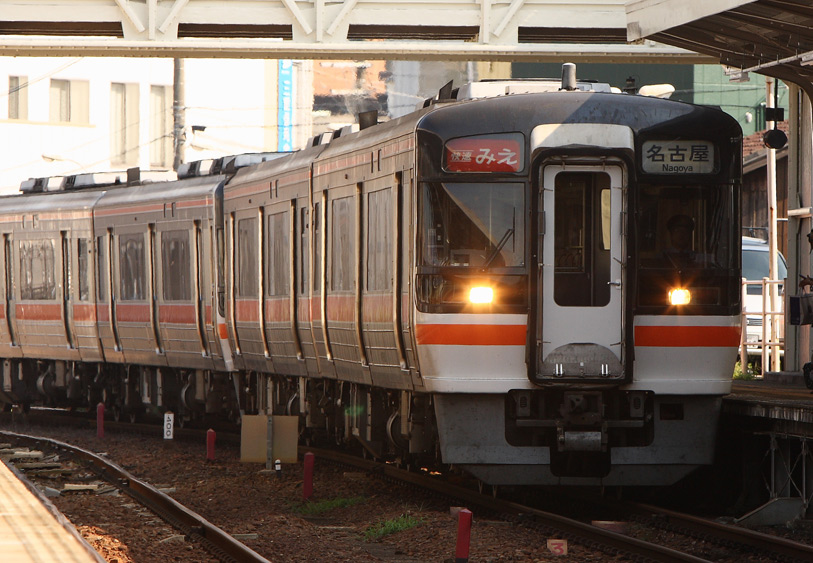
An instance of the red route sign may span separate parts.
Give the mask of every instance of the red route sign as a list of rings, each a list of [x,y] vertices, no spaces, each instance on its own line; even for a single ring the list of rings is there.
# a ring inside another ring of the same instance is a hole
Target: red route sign
[[[476,137],[467,137],[450,140],[446,144],[446,170],[450,172],[518,172],[522,167],[522,156],[520,144],[517,140],[502,138]]]

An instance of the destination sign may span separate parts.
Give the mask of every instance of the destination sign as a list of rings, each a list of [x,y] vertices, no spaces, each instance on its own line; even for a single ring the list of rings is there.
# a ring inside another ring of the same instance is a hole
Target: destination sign
[[[445,169],[450,172],[519,172],[523,167],[524,156],[522,151],[523,137],[519,134],[511,134],[509,135],[464,137],[450,140],[446,144],[445,159]]]
[[[708,174],[715,172],[715,145],[709,141],[682,140],[676,141],[645,141],[642,146],[642,167],[644,172],[654,174]]]

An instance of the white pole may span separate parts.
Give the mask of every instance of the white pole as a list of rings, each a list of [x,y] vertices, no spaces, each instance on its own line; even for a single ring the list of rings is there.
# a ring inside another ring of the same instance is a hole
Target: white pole
[[[768,147],[767,163],[768,226],[769,258],[769,278],[776,281],[778,268],[776,191],[776,150]],[[778,340],[776,328],[776,317],[772,314],[766,317],[766,321],[769,322],[767,337],[769,342],[774,342]],[[766,76],[766,108],[774,108],[773,86],[775,86],[772,78]],[[772,371],[780,371],[780,359],[779,350],[775,347],[770,347],[770,362]],[[776,283],[769,284],[770,291],[769,308],[771,312],[777,311],[778,296]],[[766,129],[772,129],[776,123],[772,121],[766,121]],[[767,366],[763,365],[763,373]]]

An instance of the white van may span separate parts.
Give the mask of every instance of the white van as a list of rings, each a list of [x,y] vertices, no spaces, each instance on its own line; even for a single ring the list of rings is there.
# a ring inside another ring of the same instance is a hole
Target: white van
[[[743,236],[742,241],[742,277],[749,282],[761,282],[763,278],[769,277],[769,247],[767,241],[756,238]],[[756,343],[762,340],[762,327],[763,323],[762,310],[763,302],[761,285],[756,283],[748,283],[744,300],[744,308],[747,323],[746,332],[746,343]],[[785,258],[780,252],[778,256],[776,277],[781,281],[787,278],[787,266]],[[777,305],[777,310],[784,310],[783,285],[780,284],[778,289],[779,301]],[[748,355],[760,355],[762,350],[758,347],[748,346]],[[784,319],[780,318],[777,329],[781,337],[784,333]],[[770,310],[769,297],[765,309]]]

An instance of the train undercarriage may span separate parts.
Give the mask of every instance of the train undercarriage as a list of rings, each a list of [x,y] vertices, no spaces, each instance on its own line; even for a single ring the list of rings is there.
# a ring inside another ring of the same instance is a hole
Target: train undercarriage
[[[5,411],[18,404],[26,411],[33,405],[61,408],[92,410],[101,402],[113,419],[134,422],[141,419],[159,418],[166,412],[173,412],[177,426],[210,424],[216,421],[238,423],[243,415],[269,414],[299,417],[300,440],[310,445],[330,444],[359,449],[371,457],[395,460],[405,465],[430,464],[439,460],[433,404],[430,396],[395,390],[383,390],[336,380],[287,377],[249,372],[220,373],[203,370],[180,370],[162,367],[16,359],[5,359],[0,374],[0,403]]]

